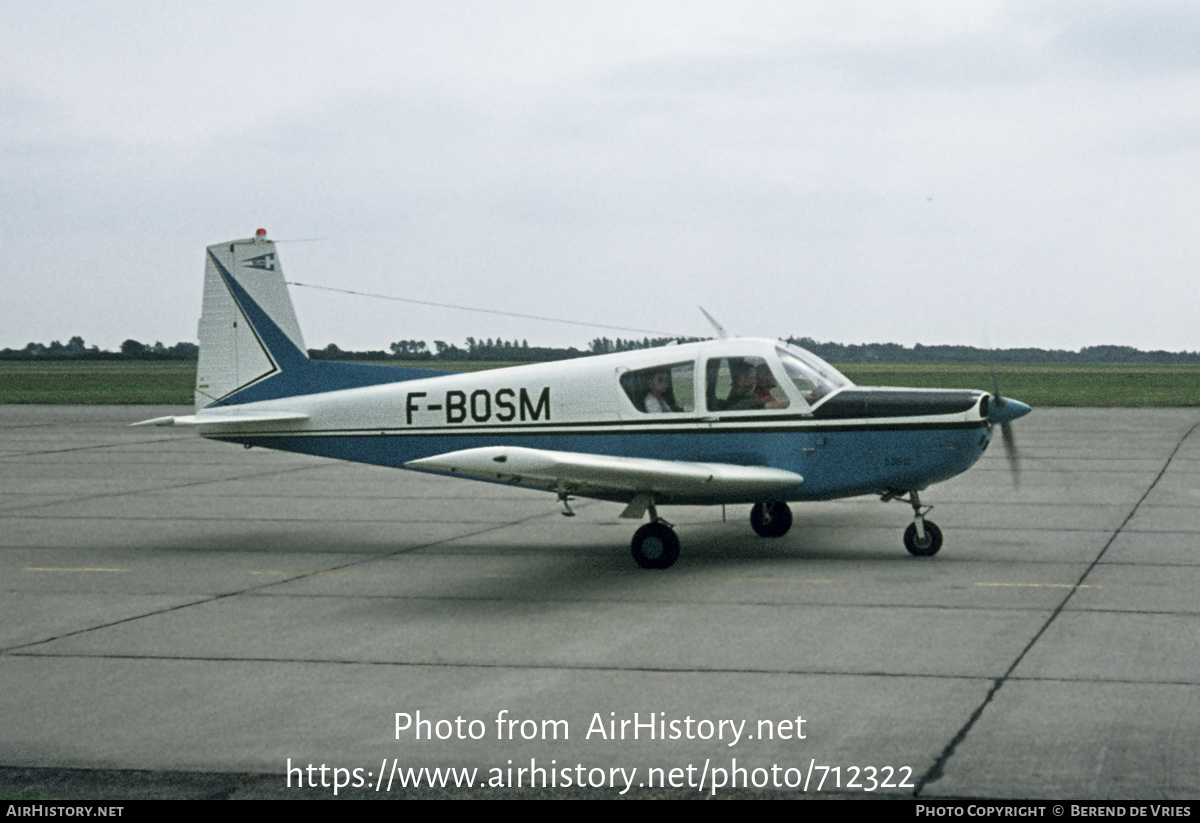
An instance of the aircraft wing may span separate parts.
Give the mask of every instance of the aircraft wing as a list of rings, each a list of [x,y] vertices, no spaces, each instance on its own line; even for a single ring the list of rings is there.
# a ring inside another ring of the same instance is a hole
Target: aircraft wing
[[[443,472],[477,479],[506,482],[601,498],[633,500],[639,495],[659,494],[669,498],[693,500],[752,499],[758,495],[795,487],[803,482],[803,477],[793,472],[767,467],[609,456],[505,446],[491,446],[457,451],[407,462],[406,468]]]

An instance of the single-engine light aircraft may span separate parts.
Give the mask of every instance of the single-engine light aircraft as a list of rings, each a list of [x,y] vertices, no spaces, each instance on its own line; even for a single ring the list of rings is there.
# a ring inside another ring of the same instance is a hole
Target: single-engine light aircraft
[[[556,494],[567,516],[573,496],[624,503],[623,518],[650,520],[633,534],[632,555],[643,568],[667,568],[678,558],[680,542],[672,526],[658,514],[660,505],[752,504],[750,524],[761,537],[782,537],[793,524],[788,502],[874,495],[911,504],[913,516],[902,541],[912,555],[931,556],[944,540],[918,493],[971,467],[988,447],[994,426],[1000,424],[1015,476],[1018,461],[1009,424],[1031,410],[1024,403],[981,391],[858,387],[825,361],[798,347],[773,340],[729,337],[717,323],[718,340],[469,373],[309,360],[274,244],[260,228],[255,237],[210,246],[207,250],[194,415],[150,419],[132,425],[191,426],[210,439],[538,489]]]

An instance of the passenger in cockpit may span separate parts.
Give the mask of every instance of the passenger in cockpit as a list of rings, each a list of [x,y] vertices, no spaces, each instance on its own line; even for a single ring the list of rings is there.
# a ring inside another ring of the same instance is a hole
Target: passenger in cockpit
[[[662,369],[650,373],[646,378],[646,384],[647,392],[643,399],[644,410],[648,413],[663,413],[679,411],[672,402],[671,381],[670,370]]]
[[[755,396],[762,400],[765,408],[771,409],[778,408],[786,408],[789,404],[786,396],[782,399],[778,398],[774,391],[779,385],[771,371],[770,367],[767,363],[763,362],[757,365],[755,369],[756,382],[754,392]]]

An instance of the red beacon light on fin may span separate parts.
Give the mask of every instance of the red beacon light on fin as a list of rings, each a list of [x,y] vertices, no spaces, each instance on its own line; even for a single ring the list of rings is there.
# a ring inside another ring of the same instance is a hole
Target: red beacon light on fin
[[[261,238],[265,238],[267,234],[266,228],[259,228],[256,232],[256,237]]]

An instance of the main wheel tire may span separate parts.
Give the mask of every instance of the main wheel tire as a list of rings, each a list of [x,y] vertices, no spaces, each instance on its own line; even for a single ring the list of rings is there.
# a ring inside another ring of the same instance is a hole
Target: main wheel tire
[[[933,523],[927,520],[924,523],[925,541],[918,540],[917,528],[915,523],[910,524],[904,534],[904,545],[911,555],[925,557],[934,555],[942,548],[943,537],[939,528]]]
[[[632,555],[639,566],[648,569],[668,569],[677,560],[680,550],[680,542],[674,531],[663,523],[652,522],[644,525],[635,532],[632,541]]]
[[[751,511],[750,520],[753,529],[760,537],[781,537],[789,531],[793,522],[793,517],[789,506],[784,502],[761,502],[754,505]]]

